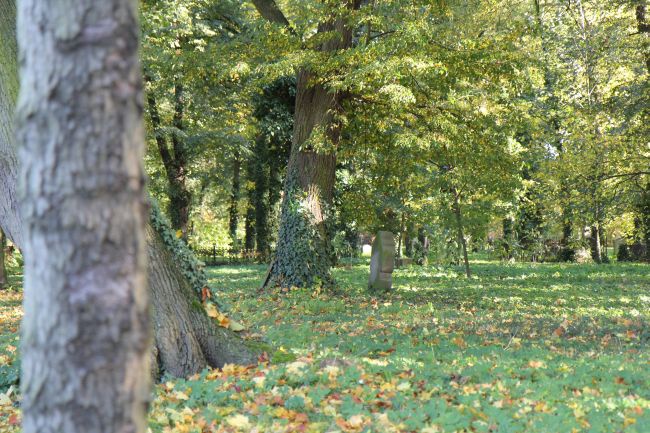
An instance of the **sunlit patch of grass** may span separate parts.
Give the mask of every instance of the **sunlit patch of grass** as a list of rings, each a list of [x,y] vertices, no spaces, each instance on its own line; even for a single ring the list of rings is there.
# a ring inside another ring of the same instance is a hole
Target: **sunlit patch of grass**
[[[318,293],[301,289],[282,294],[276,291],[258,293],[256,289],[264,267],[219,268],[209,271],[219,292],[250,327],[260,331],[270,343],[307,360],[307,370],[317,373],[325,360],[337,359],[374,378],[361,384],[337,381],[324,387],[325,402],[303,408],[313,431],[354,430],[348,422],[355,416],[361,417],[368,431],[405,431],[429,428],[433,431],[644,431],[642,426],[650,422],[650,375],[648,371],[650,276],[647,266],[632,264],[592,265],[473,262],[475,278],[465,279],[460,267],[411,266],[394,271],[394,290],[388,294],[374,294],[367,291],[368,260],[334,270],[339,286],[338,294]],[[275,431],[289,431],[298,428],[291,416],[280,411],[250,417],[251,425]],[[306,383],[281,390],[282,400],[314,391],[316,384]],[[256,376],[285,371],[281,363],[254,368]],[[351,407],[327,404],[329,396],[354,396]],[[277,393],[279,388],[265,387],[255,393]],[[244,404],[233,406],[238,413],[251,407]],[[376,407],[377,394],[387,400]]]
[[[461,267],[411,266],[394,271],[394,291],[383,295],[367,291],[368,261],[363,259],[333,270],[340,287],[336,293],[296,289],[284,294],[276,290],[258,291],[266,270],[265,265],[224,267],[208,269],[214,291],[251,333],[260,334],[273,348],[269,361],[249,368],[228,367],[185,379],[174,379],[158,386],[150,417],[152,432],[250,431],[271,432],[297,431],[314,432],[344,431],[513,432],[646,432],[650,423],[650,308],[650,275],[647,265],[626,264],[592,265],[473,262],[474,278],[466,279]],[[17,346],[20,292],[0,292],[0,314],[12,319],[1,323],[0,355],[8,345]],[[15,354],[11,365],[18,365]]]

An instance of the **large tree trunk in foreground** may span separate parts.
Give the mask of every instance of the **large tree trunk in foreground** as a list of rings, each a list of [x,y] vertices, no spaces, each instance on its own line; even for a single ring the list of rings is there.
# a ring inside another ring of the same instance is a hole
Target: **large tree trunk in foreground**
[[[136,1],[128,0],[45,2],[35,0],[20,0],[18,12],[18,38],[21,56],[21,89],[17,113],[17,136],[21,169],[25,267],[21,376],[24,433],[71,432],[145,432],[150,386],[150,317],[146,276],[146,241],[144,232],[147,216],[143,159],[142,83],[138,59],[138,30]]]
[[[193,319],[195,312],[202,311],[201,300],[197,291],[179,268],[179,260],[170,253],[167,247],[160,242],[150,242],[148,247],[150,259],[148,266],[150,296],[153,305],[155,342],[161,346],[156,348],[158,363],[157,371],[161,374],[168,373],[180,376],[187,376],[209,365],[219,366],[226,362],[254,363],[256,359],[255,351],[247,349],[243,341],[230,331],[219,327],[207,318]],[[23,225],[16,198],[16,185],[18,168],[12,121],[16,91],[9,92],[17,82],[16,53],[10,42],[15,36],[15,13],[14,0],[0,0],[0,70],[3,74],[0,83],[0,185],[0,225],[10,240],[20,249],[24,246],[22,229]],[[194,366],[185,361],[185,353],[199,353],[203,356],[195,355],[197,362]],[[173,310],[176,316],[175,320],[167,320],[162,316]],[[180,335],[174,343],[169,339],[169,335]],[[178,303],[178,298],[182,298],[186,301]],[[149,234],[153,229],[147,228]],[[188,292],[187,287],[194,289]],[[189,310],[194,307],[194,313]]]

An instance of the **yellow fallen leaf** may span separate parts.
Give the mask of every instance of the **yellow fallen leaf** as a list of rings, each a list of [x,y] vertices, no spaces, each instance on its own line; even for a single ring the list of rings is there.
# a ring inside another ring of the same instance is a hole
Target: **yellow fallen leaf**
[[[402,382],[395,388],[399,391],[406,391],[410,389],[411,388],[411,384],[408,382]]]
[[[356,414],[358,415],[354,415],[348,419],[348,422],[349,426],[355,429],[359,428],[363,425],[364,421],[364,419],[362,415]]]
[[[214,304],[209,303],[205,305],[205,309],[208,316],[212,318],[217,318],[219,315],[220,314]]]
[[[222,314],[219,314],[219,315],[217,318],[219,325],[225,328],[228,328],[230,324],[230,319],[226,316]]]
[[[230,320],[230,324],[229,328],[233,331],[236,332],[240,332],[246,329],[245,326],[236,321]]]
[[[634,418],[626,417],[624,420],[624,427],[626,427],[630,425],[634,424],[637,422],[636,418]]]
[[[182,230],[177,230],[176,233],[176,237],[180,239],[181,237],[182,239],[183,234]]]
[[[246,429],[250,428],[250,423],[248,417],[244,415],[241,414],[237,414],[226,418],[226,423],[233,427],[240,429]]]
[[[180,391],[176,391],[173,395],[176,399],[181,400],[189,400],[189,396],[186,394]]]

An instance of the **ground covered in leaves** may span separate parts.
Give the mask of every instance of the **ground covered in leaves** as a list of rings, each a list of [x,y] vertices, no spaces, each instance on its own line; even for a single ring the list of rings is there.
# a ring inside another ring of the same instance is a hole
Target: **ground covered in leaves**
[[[265,271],[263,266],[211,268],[211,282],[234,319],[246,326],[246,338],[263,337],[269,345],[260,365],[248,367],[229,366],[183,380],[169,379],[158,385],[150,416],[151,432],[365,432],[650,432],[650,273],[647,265],[502,264],[474,263],[475,277],[467,281],[459,269],[414,266],[394,272],[395,291],[383,296],[366,292],[367,264],[363,263],[335,270],[340,285],[338,294],[303,291],[256,293]],[[0,431],[20,419],[14,393],[10,385],[17,370],[17,322],[20,318],[19,291],[0,292],[0,393]]]

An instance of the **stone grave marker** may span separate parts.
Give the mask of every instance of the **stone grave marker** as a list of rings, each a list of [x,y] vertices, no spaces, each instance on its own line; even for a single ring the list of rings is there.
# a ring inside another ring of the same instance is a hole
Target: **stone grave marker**
[[[373,242],[370,266],[369,287],[370,290],[390,290],[392,286],[392,273],[394,268],[395,252],[395,244],[393,234],[387,231],[379,231],[376,236]]]

